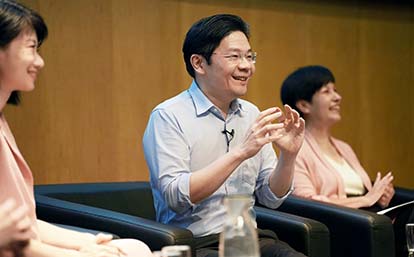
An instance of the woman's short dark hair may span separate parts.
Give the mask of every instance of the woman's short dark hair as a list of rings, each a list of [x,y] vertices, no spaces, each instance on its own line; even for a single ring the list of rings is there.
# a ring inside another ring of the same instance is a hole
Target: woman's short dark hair
[[[194,23],[187,33],[183,45],[182,49],[187,71],[194,79],[195,73],[191,63],[190,59],[193,54],[200,54],[206,59],[208,64],[210,64],[210,59],[213,52],[219,45],[222,39],[235,31],[242,31],[248,39],[250,35],[248,24],[243,21],[239,16],[228,14],[218,14],[204,18]]]
[[[330,82],[335,83],[335,78],[331,71],[327,68],[323,66],[317,65],[311,66],[305,66],[300,68],[296,70],[287,77],[282,84],[280,93],[283,104],[287,104],[299,112],[302,117],[303,115],[297,107],[296,104],[299,100],[303,100],[311,102],[314,94],[322,87]]]
[[[42,17],[36,12],[28,8],[23,5],[12,0],[0,0],[0,49],[5,49],[20,33],[26,29],[33,29],[37,35],[38,43],[39,48],[43,41],[47,38],[48,32],[47,26]],[[10,96],[7,103],[16,105],[20,102],[19,93],[20,92],[14,91]]]

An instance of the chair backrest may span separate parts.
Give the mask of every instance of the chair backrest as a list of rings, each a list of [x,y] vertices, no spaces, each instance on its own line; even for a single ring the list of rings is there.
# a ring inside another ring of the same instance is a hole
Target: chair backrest
[[[111,182],[107,183],[82,183],[60,184],[36,185],[34,193],[47,196],[54,198],[106,209],[153,220],[156,218],[151,187],[149,182]]]

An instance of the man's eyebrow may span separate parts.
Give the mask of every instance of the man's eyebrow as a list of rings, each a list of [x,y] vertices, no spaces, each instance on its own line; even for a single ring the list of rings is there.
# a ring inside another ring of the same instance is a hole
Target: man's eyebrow
[[[229,49],[228,50],[228,51],[243,52],[240,48],[231,48]],[[252,52],[252,49],[251,48],[246,51],[247,52]]]

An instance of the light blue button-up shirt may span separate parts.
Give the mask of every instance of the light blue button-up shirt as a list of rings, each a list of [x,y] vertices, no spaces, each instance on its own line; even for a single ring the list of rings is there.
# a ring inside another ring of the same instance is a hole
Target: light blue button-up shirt
[[[277,158],[270,142],[266,145],[254,156],[244,161],[215,193],[197,204],[191,203],[189,195],[189,184],[192,173],[210,164],[237,145],[242,143],[248,130],[258,116],[260,112],[256,106],[242,99],[233,100],[226,119],[222,116],[219,110],[203,93],[194,80],[189,89],[176,96],[161,103],[152,112],[143,139],[144,154],[150,171],[150,180],[153,191],[155,208],[157,215],[157,221],[189,229],[197,237],[220,233],[225,219],[226,211],[222,201],[223,197],[230,194],[255,194],[261,203],[271,208],[277,208],[285,198],[277,198],[269,188],[269,176],[276,166]],[[234,135],[229,144],[223,131],[225,128],[228,132],[234,130]],[[254,204],[254,197],[252,197],[252,207]]]

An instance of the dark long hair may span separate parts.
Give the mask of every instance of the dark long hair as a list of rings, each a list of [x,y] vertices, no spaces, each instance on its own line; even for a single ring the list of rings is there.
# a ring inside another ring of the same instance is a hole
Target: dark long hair
[[[29,28],[34,30],[37,36],[38,40],[38,46],[39,48],[43,41],[47,38],[48,32],[47,26],[42,17],[36,12],[28,8],[23,5],[12,0],[0,0],[0,49],[4,49],[24,30]],[[7,103],[17,105],[20,101],[19,92],[17,91],[13,91],[8,99]]]

